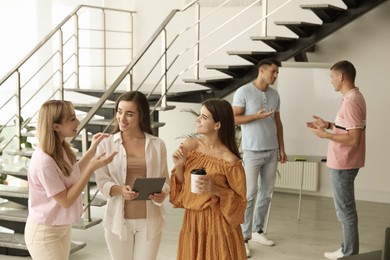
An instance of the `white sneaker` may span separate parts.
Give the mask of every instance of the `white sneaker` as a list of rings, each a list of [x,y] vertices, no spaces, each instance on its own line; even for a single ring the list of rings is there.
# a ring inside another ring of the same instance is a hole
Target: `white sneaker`
[[[324,253],[324,257],[330,260],[336,260],[345,256],[343,255],[342,250],[341,248],[336,251],[332,252],[326,252]]]
[[[265,233],[258,234],[260,233],[257,232],[253,232],[252,235],[252,241],[255,242],[259,243],[266,246],[273,246],[275,244],[274,241],[268,239],[265,235]]]
[[[250,258],[251,256],[251,252],[250,251],[248,242],[243,243],[245,244],[245,247],[247,258]]]

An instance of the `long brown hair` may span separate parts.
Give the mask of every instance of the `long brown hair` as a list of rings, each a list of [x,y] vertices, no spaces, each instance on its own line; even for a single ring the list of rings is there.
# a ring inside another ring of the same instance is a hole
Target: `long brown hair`
[[[233,109],[228,101],[221,99],[210,99],[203,102],[202,104],[211,114],[215,122],[219,122],[221,126],[218,132],[219,137],[222,143],[233,153],[239,158],[241,158],[237,145],[235,137],[235,129]]]
[[[54,129],[54,123],[60,124],[71,118],[74,108],[71,102],[60,100],[48,100],[41,106],[38,117],[37,132],[37,136],[40,147],[43,151],[52,157],[65,176],[70,176],[72,172],[72,166],[76,161],[76,154],[72,151],[71,146],[66,140],[62,141]],[[64,151],[70,161],[71,164],[67,163],[64,158]]]
[[[130,91],[124,93],[120,95],[116,101],[115,108],[115,110],[116,114],[118,110],[118,106],[121,101],[131,101],[136,103],[138,109],[139,115],[139,125],[141,130],[150,134],[152,134],[150,115],[149,103],[147,98],[142,92],[136,91]],[[115,120],[115,125],[114,129],[111,133],[116,133],[120,131],[118,122],[119,121]]]

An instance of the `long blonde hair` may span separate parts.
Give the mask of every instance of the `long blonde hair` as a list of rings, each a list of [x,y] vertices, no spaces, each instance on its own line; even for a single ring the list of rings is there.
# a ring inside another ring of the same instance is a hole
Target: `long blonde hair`
[[[39,144],[42,150],[53,158],[57,165],[65,176],[70,176],[72,172],[72,166],[76,161],[76,154],[72,151],[71,146],[66,140],[62,141],[55,130],[54,132],[54,123],[60,124],[67,120],[69,120],[74,110],[72,103],[68,101],[58,100],[49,100],[42,105],[39,112],[37,130],[37,136]],[[70,161],[71,164],[67,163],[64,157],[64,151]]]

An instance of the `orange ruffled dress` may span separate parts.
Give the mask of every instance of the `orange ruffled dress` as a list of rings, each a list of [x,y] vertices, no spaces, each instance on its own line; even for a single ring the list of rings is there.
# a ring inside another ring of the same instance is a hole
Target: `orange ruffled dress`
[[[240,224],[244,222],[244,216],[246,205],[246,182],[244,170],[241,161],[232,164],[227,161],[204,154],[199,152],[191,151],[188,156],[184,168],[184,181],[181,185],[176,183],[175,170],[173,170],[170,180],[171,185],[170,200],[174,207],[186,208],[185,212],[182,227],[179,238],[179,243],[177,253],[177,260],[236,260],[247,259],[245,251],[243,236]],[[220,196],[218,197],[208,193],[204,194],[197,194],[191,193],[191,179],[190,173],[192,169],[198,169],[204,167],[208,175],[216,185],[220,187]]]

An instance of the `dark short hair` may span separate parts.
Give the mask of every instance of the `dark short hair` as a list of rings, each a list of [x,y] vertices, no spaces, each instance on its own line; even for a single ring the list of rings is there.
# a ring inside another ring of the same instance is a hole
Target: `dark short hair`
[[[356,81],[355,80],[356,74],[356,70],[353,64],[350,62],[346,60],[342,60],[344,61],[340,61],[334,64],[330,69],[331,70],[337,71],[343,74],[346,78],[352,82]]]
[[[279,67],[281,67],[281,62],[278,60],[274,58],[265,58],[267,59],[263,59],[258,62],[257,67],[260,68],[261,66],[268,65],[275,65]]]

